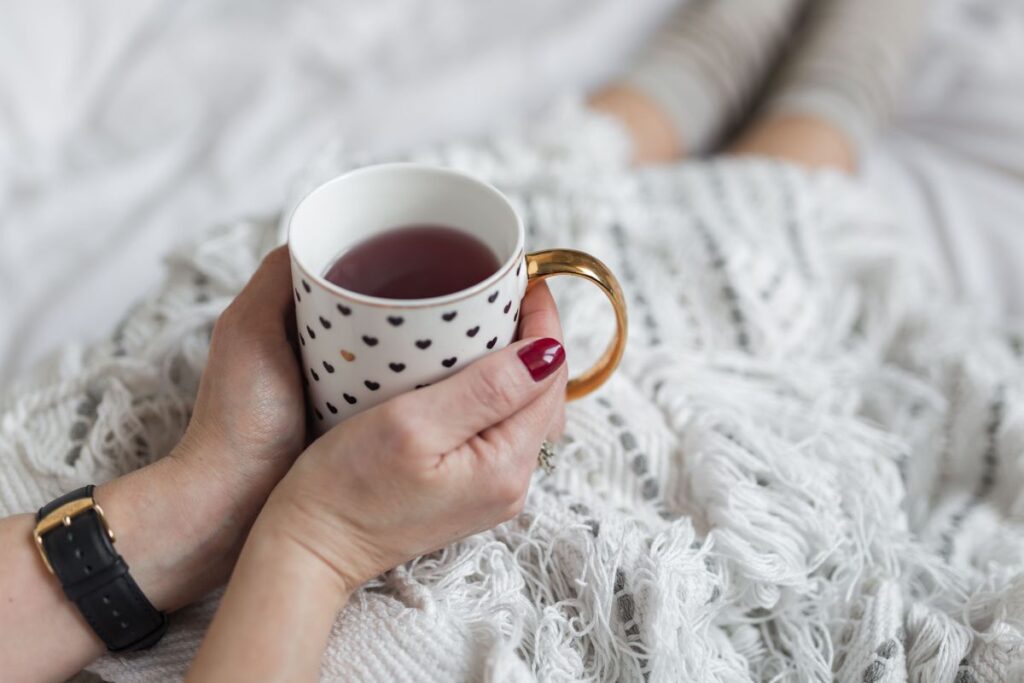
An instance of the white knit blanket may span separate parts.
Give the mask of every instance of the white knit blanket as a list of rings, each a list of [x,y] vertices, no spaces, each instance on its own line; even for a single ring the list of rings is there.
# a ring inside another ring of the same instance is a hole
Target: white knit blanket
[[[599,255],[619,274],[629,300],[633,329],[622,369],[600,393],[571,406],[555,474],[536,478],[524,513],[510,522],[394,570],[357,593],[336,622],[323,663],[323,679],[341,681],[902,681],[1018,681],[1024,677],[1024,335],[1020,329],[984,327],[949,302],[921,247],[888,218],[883,203],[839,177],[754,160],[699,162],[638,173],[623,166],[620,141],[603,122],[575,113],[524,133],[426,152],[421,158],[470,170],[507,191],[526,216],[531,247],[572,246]],[[202,242],[168,257],[166,281],[101,346],[70,349],[0,405],[0,513],[29,510],[74,485],[113,477],[165,454],[184,429],[213,321],[279,236],[274,223],[247,220],[213,231]],[[99,660],[92,669],[111,681],[166,681],[181,678],[218,603],[214,595],[174,616],[168,637],[153,651]],[[558,289],[571,360],[598,353],[612,327],[600,295],[581,286]],[[354,161],[330,151],[303,182],[307,184]]]

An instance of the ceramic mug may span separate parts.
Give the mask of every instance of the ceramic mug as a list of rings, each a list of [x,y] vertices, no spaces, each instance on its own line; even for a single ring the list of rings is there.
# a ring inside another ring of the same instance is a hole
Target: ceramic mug
[[[560,273],[580,276],[596,283],[612,302],[617,325],[615,336],[598,363],[568,383],[568,399],[579,398],[600,386],[613,373],[625,348],[628,315],[618,281],[599,260],[583,252],[560,249],[525,253],[523,224],[508,199],[495,188],[468,175],[450,169],[410,163],[392,163],[360,168],[320,185],[297,204],[288,220],[288,237],[300,348],[314,427],[319,434],[352,415],[399,394],[436,382],[484,355],[508,345],[516,336],[520,305],[529,284]],[[462,229],[491,247],[501,265],[489,278],[461,291],[439,297],[405,300],[385,299],[349,291],[326,280],[324,274],[342,253],[360,241],[391,228],[411,224],[435,224]]]

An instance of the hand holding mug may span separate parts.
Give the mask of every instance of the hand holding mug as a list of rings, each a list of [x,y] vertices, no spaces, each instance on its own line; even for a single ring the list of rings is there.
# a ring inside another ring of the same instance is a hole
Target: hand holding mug
[[[346,420],[313,443],[299,459],[272,494],[257,526],[257,533],[272,533],[283,552],[308,552],[342,578],[348,591],[398,564],[504,522],[521,510],[543,438],[560,422],[567,378],[556,307],[546,287],[534,287],[523,301],[521,340],[466,367],[456,374],[419,391],[403,394]]]
[[[460,370],[457,374],[421,390],[403,394],[343,421],[308,447],[272,493],[254,525],[215,618],[190,671],[188,680],[311,680],[316,676],[325,642],[337,611],[359,585],[391,567],[507,520],[521,510],[542,440],[560,419],[567,378],[557,312],[546,286],[533,287],[522,303],[522,334],[525,338]]]
[[[321,186],[298,204],[288,223],[299,344],[313,427],[319,435],[275,488],[254,525],[216,617],[190,673],[197,680],[313,677],[335,612],[358,586],[384,570],[511,518],[521,509],[544,437],[559,428],[564,401],[596,389],[616,367],[625,345],[626,313],[619,285],[599,260],[567,249],[526,255],[522,222],[506,198],[493,188],[461,173],[412,164],[397,164],[361,169]],[[431,296],[388,298],[339,286],[324,276],[344,253],[391,229],[409,225],[442,226],[477,237],[494,255],[499,266],[480,282]],[[616,336],[599,362],[577,379],[568,382],[556,307],[542,280],[557,273],[575,274],[598,284],[612,302],[617,324]],[[303,630],[313,637],[281,639],[280,634]]]
[[[97,488],[96,495],[118,532],[117,550],[129,561],[134,576],[150,599],[162,609],[172,610],[189,603],[223,581],[230,572],[247,533],[268,495],[305,447],[306,416],[300,366],[289,338],[293,330],[294,313],[288,286],[290,280],[287,250],[281,247],[268,254],[245,287],[215,323],[207,362],[186,433],[167,457]]]
[[[294,311],[290,299],[287,249],[281,246],[268,254],[245,287],[219,317],[213,331],[207,366],[203,374],[189,427],[175,454],[194,450],[220,454],[207,465],[215,470],[207,473],[220,478],[241,478],[260,488],[266,496],[305,445],[305,417],[301,371],[294,350]]]

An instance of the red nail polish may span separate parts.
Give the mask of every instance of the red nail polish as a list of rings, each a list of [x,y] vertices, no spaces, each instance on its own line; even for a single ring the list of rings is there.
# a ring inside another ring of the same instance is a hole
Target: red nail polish
[[[541,338],[520,349],[518,355],[530,373],[534,381],[540,381],[556,371],[565,362],[565,352],[563,347],[557,340],[550,338]]]

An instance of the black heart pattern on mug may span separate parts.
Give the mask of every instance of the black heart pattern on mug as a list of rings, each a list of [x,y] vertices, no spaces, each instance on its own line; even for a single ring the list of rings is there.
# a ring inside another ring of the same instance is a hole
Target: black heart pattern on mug
[[[311,288],[307,281],[303,280],[301,281],[304,289],[307,293],[311,293]]]
[[[522,262],[521,260],[519,264],[517,267],[516,272],[516,276],[518,277],[521,271],[522,266]]]
[[[293,291],[302,320],[296,335],[308,362],[308,373],[303,373],[302,378],[311,401],[308,410],[322,421],[316,427],[321,430],[341,418],[378,403],[393,392],[430,386],[429,380],[443,368],[446,374],[467,365],[482,354],[493,351],[516,335],[514,327],[521,312],[518,296],[525,287],[524,277],[511,286],[500,285],[480,293],[471,301],[450,303],[451,308],[403,309],[371,309],[354,302],[328,298],[319,289],[295,283]]]
[[[381,338],[363,334],[360,339],[369,347],[379,346]],[[433,346],[433,339],[414,339],[414,345],[421,350],[425,350]],[[388,323],[393,327],[401,327],[405,321],[404,316],[386,316]],[[388,362],[388,368],[395,373],[400,373],[406,370],[406,364],[402,362]],[[451,369],[459,362],[457,355],[441,359],[442,366]],[[442,313],[441,318],[446,322],[452,322],[458,315],[458,309]],[[465,330],[466,337],[476,338],[482,328],[479,324]],[[370,391],[379,391],[381,383],[371,380],[364,380],[363,384]],[[341,314],[347,316],[352,314],[352,308],[339,303],[335,305]],[[493,336],[484,344],[488,350],[493,350],[498,343],[498,336]],[[339,352],[345,360],[351,362],[355,360],[355,355],[343,349]],[[355,405],[358,399],[351,394],[343,393],[344,398],[348,404]],[[330,374],[335,373],[335,366],[324,360],[321,365]],[[488,303],[494,303],[500,294],[500,290],[496,290],[487,297]],[[512,310],[513,300],[508,300],[503,307],[503,314],[507,314]],[[317,316],[325,329],[331,329],[331,322],[322,316]],[[316,338],[315,331],[307,325],[306,330],[312,340]],[[319,375],[311,368],[310,373],[315,382],[320,380]],[[305,347],[306,341],[301,331],[298,335],[301,344]],[[517,321],[520,310],[517,306],[512,320]],[[426,383],[415,385],[417,389],[430,385]],[[332,407],[330,403],[326,403],[329,411]],[[297,288],[296,291],[297,298],[301,296]],[[335,407],[331,414],[338,412]]]

